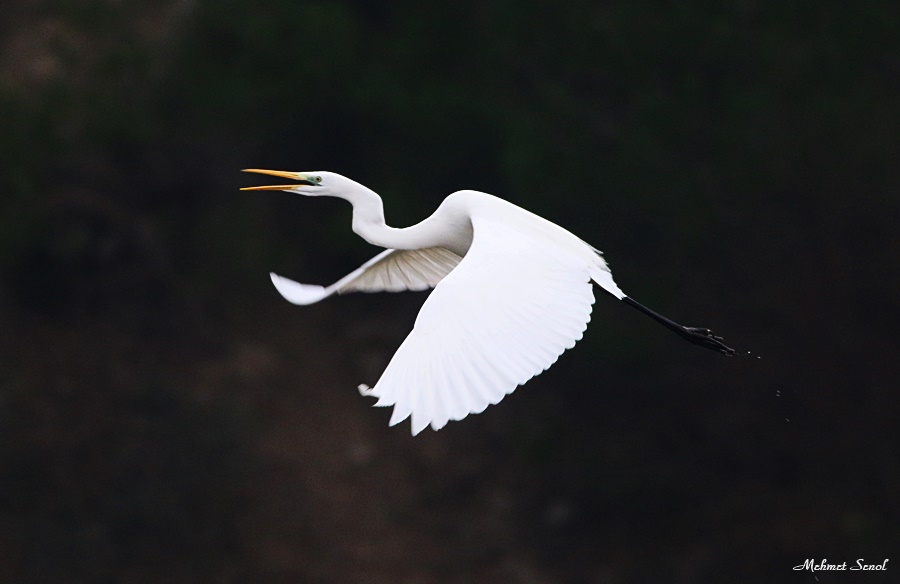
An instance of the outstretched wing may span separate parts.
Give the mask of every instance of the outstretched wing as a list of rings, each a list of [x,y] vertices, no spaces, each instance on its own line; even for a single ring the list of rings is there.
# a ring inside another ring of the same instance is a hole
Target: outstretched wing
[[[413,435],[430,425],[437,430],[451,420],[460,420],[470,413],[479,413],[552,365],[562,353],[580,339],[588,323],[594,299],[590,279],[590,267],[583,253],[572,252],[571,242],[560,242],[551,237],[536,237],[490,217],[473,217],[474,240],[465,258],[436,287],[422,307],[412,332],[403,342],[374,388],[360,387],[362,393],[378,397],[377,406],[394,406],[391,426],[411,416]]]
[[[270,273],[272,281],[278,291],[285,299],[294,304],[305,305],[317,302],[335,293],[341,294],[356,291],[371,292],[386,291],[393,292],[409,290],[418,291],[434,287],[461,262],[461,257],[444,248],[437,247],[412,250],[385,250],[340,280],[328,287],[304,284]]]

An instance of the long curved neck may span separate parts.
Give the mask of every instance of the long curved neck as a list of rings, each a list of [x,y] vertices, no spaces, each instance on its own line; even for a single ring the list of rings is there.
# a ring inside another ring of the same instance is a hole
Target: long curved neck
[[[425,230],[420,228],[421,223],[407,228],[394,228],[387,225],[385,221],[382,199],[377,193],[357,183],[353,189],[342,192],[340,196],[349,201],[353,208],[352,228],[354,232],[371,244],[387,248],[398,249],[416,249],[435,245],[434,237]]]

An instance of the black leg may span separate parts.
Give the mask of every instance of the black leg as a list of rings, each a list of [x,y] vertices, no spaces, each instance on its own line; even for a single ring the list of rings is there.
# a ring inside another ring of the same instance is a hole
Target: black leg
[[[621,299],[626,304],[634,308],[645,314],[690,342],[709,349],[717,351],[727,356],[734,355],[735,351],[723,343],[722,337],[716,336],[708,329],[700,327],[687,327],[679,324],[653,311],[637,302],[629,297],[626,296]]]

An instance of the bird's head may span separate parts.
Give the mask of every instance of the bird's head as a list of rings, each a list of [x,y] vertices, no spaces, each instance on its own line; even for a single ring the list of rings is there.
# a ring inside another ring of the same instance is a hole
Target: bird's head
[[[358,183],[336,173],[324,171],[306,172],[298,172],[255,169],[244,169],[243,172],[261,174],[290,179],[297,182],[293,184],[244,187],[240,190],[248,191],[279,190],[298,193],[309,196],[336,196],[341,197],[343,193],[359,187]]]

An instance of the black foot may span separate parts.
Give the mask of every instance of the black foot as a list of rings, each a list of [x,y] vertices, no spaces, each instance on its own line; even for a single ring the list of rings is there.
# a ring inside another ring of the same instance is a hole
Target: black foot
[[[719,336],[714,335],[712,331],[706,328],[698,327],[681,327],[681,331],[676,331],[681,336],[690,342],[709,349],[717,351],[727,356],[731,356],[735,354],[735,350],[723,344],[723,338]]]
[[[699,327],[686,327],[675,322],[651,310],[630,298],[626,296],[621,299],[624,303],[640,311],[647,315],[690,342],[709,349],[717,351],[726,356],[731,356],[735,354],[734,350],[723,343],[723,338],[715,335],[710,329]]]

